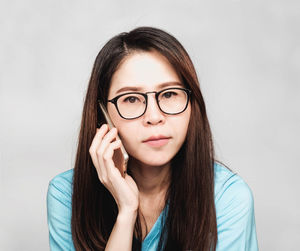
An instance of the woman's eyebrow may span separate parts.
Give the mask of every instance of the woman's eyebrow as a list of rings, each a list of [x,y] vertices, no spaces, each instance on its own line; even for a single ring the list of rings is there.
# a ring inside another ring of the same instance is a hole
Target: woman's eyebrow
[[[183,84],[179,82],[175,81],[171,81],[173,82],[167,82],[160,84],[156,86],[156,89],[159,89],[170,86],[179,86],[183,87]],[[143,91],[144,89],[140,87],[132,86],[126,86],[121,88],[115,93],[117,94],[121,92],[128,91]]]

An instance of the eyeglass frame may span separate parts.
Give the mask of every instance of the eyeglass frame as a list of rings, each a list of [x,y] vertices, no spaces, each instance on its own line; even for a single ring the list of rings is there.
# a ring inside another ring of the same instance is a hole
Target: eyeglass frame
[[[123,119],[130,120],[138,118],[144,115],[147,109],[148,103],[148,95],[146,94],[155,93],[155,96],[156,102],[160,110],[161,111],[166,114],[171,115],[176,115],[181,113],[185,111],[188,105],[192,91],[186,88],[172,87],[158,91],[154,91],[142,93],[140,92],[129,92],[121,94],[107,101],[110,102],[115,105],[116,109],[117,109],[118,113]],[[183,110],[179,112],[175,113],[170,113],[164,112],[161,108],[159,104],[158,96],[163,92],[170,89],[176,89],[185,91],[187,98],[186,104]],[[121,97],[129,94],[138,94],[142,95],[145,99],[146,105],[143,113],[140,115],[136,117],[132,118],[126,118],[122,116],[117,105],[117,100]]]

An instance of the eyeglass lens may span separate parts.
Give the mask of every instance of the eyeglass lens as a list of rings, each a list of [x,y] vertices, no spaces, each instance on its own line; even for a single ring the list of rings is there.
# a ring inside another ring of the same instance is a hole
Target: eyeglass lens
[[[187,94],[184,90],[176,89],[168,89],[168,90],[161,92],[158,97],[158,104],[161,110],[166,113],[170,114],[174,114],[182,112],[185,108],[187,103],[188,98]],[[118,99],[117,104],[119,111],[122,116],[126,118],[133,118],[141,116],[144,112],[146,108],[146,101],[144,96],[140,94],[136,93],[130,93],[122,96]]]

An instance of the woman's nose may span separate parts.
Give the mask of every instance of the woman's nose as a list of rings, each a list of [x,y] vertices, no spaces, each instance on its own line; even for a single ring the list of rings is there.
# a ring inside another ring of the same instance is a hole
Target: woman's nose
[[[165,118],[165,116],[163,112],[160,109],[157,103],[155,96],[155,94],[153,95],[154,94],[150,95],[149,93],[148,98],[147,108],[143,117],[144,117],[144,122],[147,124],[156,124],[164,122]]]

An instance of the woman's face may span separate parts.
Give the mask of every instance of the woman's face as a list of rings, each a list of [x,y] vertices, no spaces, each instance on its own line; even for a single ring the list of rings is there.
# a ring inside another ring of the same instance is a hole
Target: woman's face
[[[169,115],[162,112],[157,105],[154,92],[148,95],[148,104],[146,112],[141,117],[130,120],[126,120],[119,115],[115,106],[109,101],[107,106],[109,114],[118,132],[124,146],[129,155],[145,165],[156,166],[166,165],[175,155],[179,150],[185,139],[191,112],[191,106],[189,102],[186,110],[179,114],[173,115]],[[159,91],[171,87],[184,87],[175,71],[166,58],[157,52],[153,51],[151,52],[137,52],[132,54],[125,59],[112,77],[108,98],[111,99],[121,94],[132,91],[137,91],[128,89],[120,92],[117,91],[125,87],[132,87],[139,88],[138,91],[143,93],[153,91]],[[148,137],[162,135],[169,138],[163,141],[163,144],[159,144],[157,140],[154,144],[144,142]],[[163,88],[158,85],[167,83]]]

